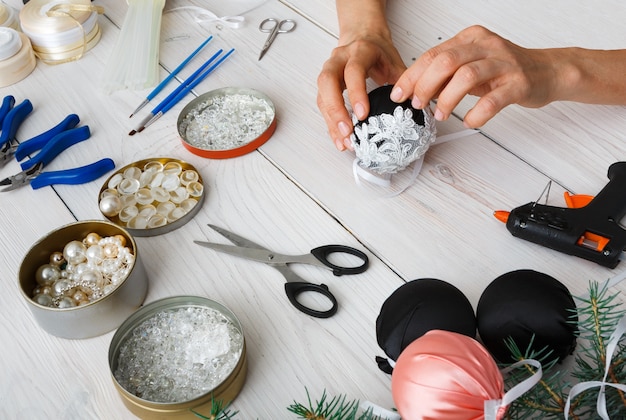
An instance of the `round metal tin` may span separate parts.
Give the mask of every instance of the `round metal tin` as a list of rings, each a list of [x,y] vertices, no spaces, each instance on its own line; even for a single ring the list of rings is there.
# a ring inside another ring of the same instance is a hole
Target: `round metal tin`
[[[141,306],[147,293],[148,281],[136,242],[127,231],[110,222],[92,220],[72,223],[51,232],[34,244],[24,257],[20,267],[18,277],[20,290],[38,324],[50,334],[64,338],[80,339],[98,336],[117,328],[126,318]],[[37,284],[36,273],[38,267],[48,263],[53,252],[62,251],[65,245],[71,241],[86,237],[92,231],[103,237],[121,235],[125,237],[128,246],[135,256],[135,261],[127,277],[111,292],[99,299],[84,305],[62,309],[40,305],[32,299],[32,292]]]
[[[98,200],[100,211],[108,220],[126,229],[133,235],[139,237],[155,236],[170,232],[181,227],[194,217],[200,209],[205,199],[206,191],[202,177],[193,165],[178,159],[162,157],[141,160],[125,166],[114,173],[105,181],[99,193]],[[176,199],[170,198],[169,202],[175,204],[176,209],[169,213],[165,210],[161,211],[160,205],[165,208],[164,201],[159,197],[148,202],[142,196],[147,188],[155,196],[155,187],[161,186],[154,177],[149,184],[144,184],[146,180],[139,181],[137,190],[133,192],[133,188],[122,188],[118,181],[125,178],[127,174],[146,172],[150,165],[162,166],[164,172],[169,164],[181,168],[179,179],[183,177],[184,173],[197,173],[197,180],[194,189],[191,184],[183,185],[182,179],[180,185],[193,192],[184,200],[195,200],[192,209],[183,208],[183,203],[180,199],[183,193],[174,191],[170,193],[176,193]],[[150,206],[159,211],[158,215],[162,216],[153,225],[144,225],[133,220],[132,213],[123,210],[130,206],[133,200],[129,195],[134,195],[138,212],[148,209],[148,214],[152,213]],[[123,202],[119,208],[116,203],[112,205],[105,203],[104,196],[109,193],[116,194],[115,190]],[[131,202],[124,201],[127,197]],[[184,210],[188,211],[180,216]]]
[[[264,94],[253,89],[237,87],[225,87],[200,95],[185,106],[179,115],[177,123],[178,131],[184,146],[193,153],[202,157],[220,159],[236,157],[252,152],[269,140],[276,128],[276,112],[272,101]]]
[[[247,372],[247,365],[245,339],[241,324],[235,315],[225,306],[215,301],[206,298],[195,296],[174,296],[155,301],[139,309],[124,321],[113,336],[109,349],[108,358],[112,379],[126,407],[134,414],[143,419],[165,419],[169,418],[192,419],[198,419],[194,412],[204,415],[209,415],[213,401],[220,401],[225,405],[234,400],[241,390],[244,384]],[[154,402],[141,398],[125,389],[116,378],[115,374],[119,363],[120,351],[126,340],[130,338],[139,325],[163,312],[192,307],[209,308],[216,310],[228,319],[242,335],[243,339],[241,352],[237,362],[231,373],[214,388],[199,396],[187,401],[171,403]]]

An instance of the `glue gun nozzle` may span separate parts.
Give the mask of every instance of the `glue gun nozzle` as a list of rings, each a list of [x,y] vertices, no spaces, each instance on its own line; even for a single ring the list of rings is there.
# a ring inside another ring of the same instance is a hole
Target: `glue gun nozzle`
[[[498,211],[494,211],[494,217],[500,221],[504,223],[507,223],[510,212],[501,210],[496,210]]]

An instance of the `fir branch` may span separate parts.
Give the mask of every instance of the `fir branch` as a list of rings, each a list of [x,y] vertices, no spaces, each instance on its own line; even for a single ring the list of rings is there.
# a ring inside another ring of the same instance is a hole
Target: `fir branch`
[[[190,411],[196,416],[202,419],[207,420],[233,420],[238,411],[232,412],[231,410],[227,410],[228,404],[224,405],[224,402],[221,400],[215,400],[212,396],[211,403],[211,408],[210,413],[206,416],[197,412],[192,409]]]
[[[300,417],[300,419],[311,420],[386,420],[373,414],[373,410],[369,409],[359,415],[359,400],[346,401],[346,395],[341,395],[334,397],[327,401],[328,396],[325,389],[320,399],[313,404],[308,389],[305,388],[307,396],[308,404],[305,405],[296,401],[286,409]]]

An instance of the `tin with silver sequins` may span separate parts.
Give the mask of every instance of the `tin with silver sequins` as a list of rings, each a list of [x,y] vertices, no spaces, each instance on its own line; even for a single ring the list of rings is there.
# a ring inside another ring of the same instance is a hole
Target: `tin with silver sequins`
[[[58,337],[73,339],[80,339],[98,336],[117,328],[125,319],[142,305],[148,290],[148,278],[135,240],[127,231],[110,222],[95,220],[73,222],[49,233],[34,244],[26,254],[21,264],[18,275],[20,291],[28,305],[37,323],[47,332]],[[132,253],[134,257],[125,277],[118,282],[111,291],[92,301],[78,306],[61,308],[37,303],[33,298],[33,292],[38,285],[37,278],[39,269],[43,266],[49,264],[54,253],[62,252],[68,243],[84,238],[94,233],[103,238],[121,235],[125,240],[125,245]]]
[[[247,365],[245,339],[241,324],[235,315],[225,306],[213,300],[197,296],[175,296],[158,300],[144,306],[129,317],[118,329],[111,340],[108,357],[112,380],[126,407],[135,415],[143,419],[197,419],[196,413],[209,417],[213,401],[220,402],[225,406],[231,403],[240,392],[244,384],[247,372]],[[229,326],[230,358],[222,379],[214,380],[201,391],[195,391],[189,399],[171,401],[171,395],[167,398],[154,397],[154,390],[146,388],[157,387],[161,381],[168,381],[166,389],[179,389],[183,387],[178,376],[196,373],[204,369],[203,363],[220,364],[226,357],[222,355],[218,356],[214,350],[205,350],[201,345],[199,351],[188,354],[189,348],[198,350],[198,346],[192,345],[198,336],[203,336],[202,324],[182,325],[179,330],[170,330],[180,324],[171,318],[182,311],[206,311],[216,314]],[[173,341],[171,350],[169,344],[164,344],[161,339],[154,336],[159,330],[158,325],[151,325],[159,317],[169,317],[163,322],[168,328],[166,335],[173,338],[180,334],[186,338]],[[165,372],[171,365],[171,355],[184,358],[186,363],[193,361],[193,367],[183,371]],[[147,353],[142,349],[134,347],[138,341],[154,347],[153,354]],[[137,373],[123,373],[121,369],[135,369]],[[137,355],[137,361],[128,360],[133,354]],[[237,335],[236,339],[232,339],[232,334]]]
[[[180,113],[177,122],[178,132],[183,144],[190,152],[206,158],[221,159],[237,157],[254,151],[270,139],[276,128],[277,123],[275,106],[267,95],[254,89],[239,87],[225,87],[208,92],[199,96],[188,103]]]

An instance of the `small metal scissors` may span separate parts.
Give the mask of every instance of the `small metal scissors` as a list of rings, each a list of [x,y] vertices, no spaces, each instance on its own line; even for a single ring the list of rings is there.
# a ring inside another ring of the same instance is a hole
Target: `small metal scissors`
[[[309,254],[299,255],[286,255],[273,252],[249,240],[222,228],[209,224],[210,227],[234,243],[237,246],[198,241],[194,241],[196,244],[222,252],[267,264],[273,267],[283,274],[286,280],[285,291],[292,305],[305,314],[320,318],[327,318],[335,314],[338,308],[337,300],[325,284],[314,284],[304,280],[288,266],[292,263],[299,263],[313,265],[332,270],[335,276],[346,274],[356,274],[364,272],[367,268],[369,263],[367,255],[361,251],[354,248],[342,245],[325,245],[312,249]],[[305,306],[297,299],[302,292],[314,292],[322,295],[333,305],[329,310],[322,311]],[[353,267],[348,267],[336,265],[329,261],[328,256],[334,253],[341,253],[353,255],[362,261],[361,265]]]
[[[296,22],[291,19],[287,19],[279,21],[273,18],[266,18],[260,23],[259,28],[260,32],[270,33],[263,47],[258,60],[260,61],[267,51],[271,45],[278,34],[288,33],[293,31],[296,26]]]

